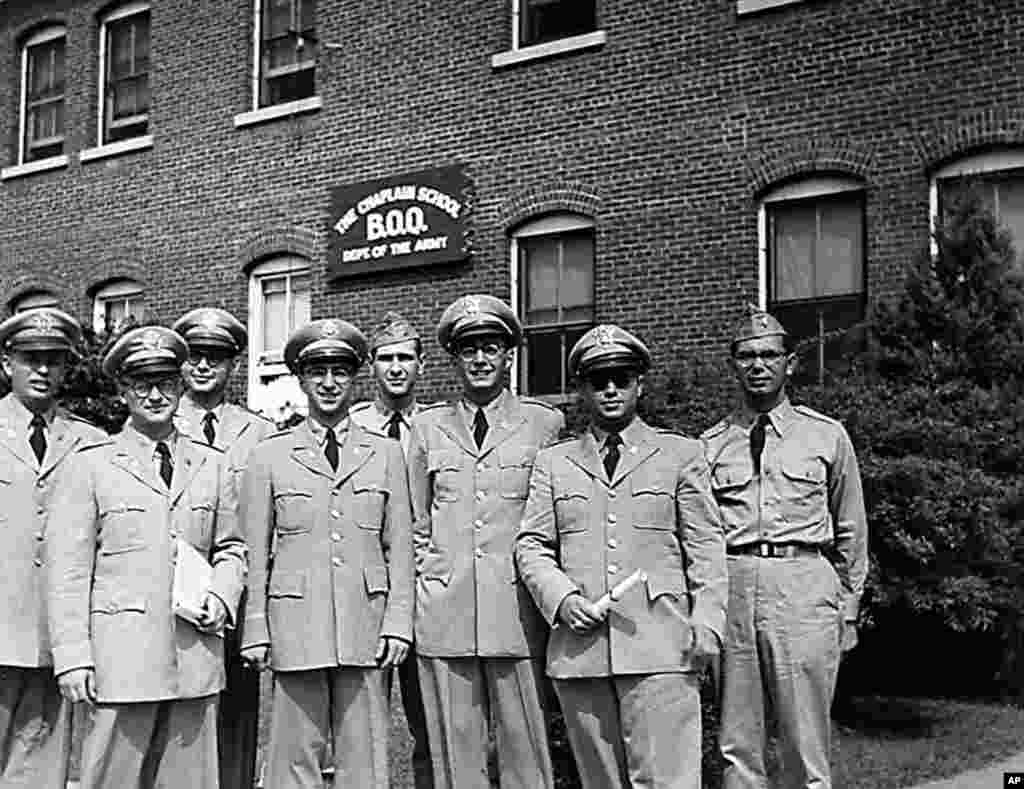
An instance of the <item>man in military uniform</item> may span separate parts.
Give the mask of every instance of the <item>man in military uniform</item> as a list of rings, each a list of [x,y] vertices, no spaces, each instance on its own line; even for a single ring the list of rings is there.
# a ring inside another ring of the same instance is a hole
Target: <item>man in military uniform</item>
[[[274,434],[254,450],[243,478],[241,509],[252,553],[242,656],[259,666],[271,665],[275,679],[266,786],[275,789],[322,789],[321,758],[327,739],[332,736],[336,787],[388,787],[388,742],[389,721],[384,674],[405,660],[412,640],[413,581],[410,502],[406,468],[399,443],[363,430],[348,417],[354,378],[366,354],[366,340],[356,326],[341,320],[320,320],[298,330],[288,339],[283,356],[308,398],[309,418],[292,429]]]
[[[542,402],[514,396],[504,384],[523,331],[514,313],[503,301],[487,295],[462,296],[444,311],[437,330],[439,344],[450,353],[462,388],[460,400],[425,408],[416,418],[409,464],[416,518],[416,647],[436,788],[487,786],[488,720],[494,721],[501,786],[505,789],[551,787],[553,780],[542,702],[544,626],[525,589],[517,581],[513,561],[513,543],[527,495],[528,479],[537,451],[555,440],[564,424],[563,414]]]
[[[0,323],[0,348],[3,369],[12,390],[0,402],[0,553],[4,558],[4,571],[0,580],[0,786],[29,786],[39,789],[64,789],[67,778],[71,723],[71,706],[63,702],[54,677],[45,612],[45,569],[47,542],[61,523],[50,524],[49,517],[55,481],[72,453],[81,446],[103,440],[106,434],[58,407],[55,401],[81,333],[79,324],[64,312],[50,307],[22,312]]]
[[[116,378],[130,415],[122,433],[107,441],[76,452],[54,498],[53,519],[56,524],[48,576],[48,600],[55,673],[65,699],[94,703],[93,724],[83,744],[81,789],[171,786],[217,789],[216,700],[224,684],[223,630],[234,618],[246,571],[245,545],[238,526],[233,482],[224,468],[221,451],[179,433],[172,422],[182,390],[180,368],[187,355],[186,343],[176,332],[161,326],[144,326],[126,332],[104,355],[103,372]],[[187,619],[178,605],[184,601],[179,589],[198,601]],[[178,569],[179,562],[200,570],[191,574]]]
[[[349,410],[352,421],[369,431],[399,440],[407,457],[409,451],[412,420],[423,407],[416,400],[415,388],[423,366],[422,345],[420,335],[413,326],[398,313],[387,312],[383,326],[370,340],[370,362],[378,393],[375,400],[357,404]],[[412,763],[416,789],[432,789],[433,783],[424,712],[415,659],[411,655],[398,668],[399,682],[405,714],[413,741]]]
[[[702,435],[714,492],[725,522],[730,582],[729,613],[724,647],[721,749],[726,762],[724,786],[730,789],[767,786],[765,760],[766,706],[774,710],[778,726],[781,787],[830,787],[829,761],[830,709],[841,652],[856,644],[856,618],[867,567],[867,524],[858,466],[849,437],[841,424],[804,406],[793,406],[785,390],[797,360],[788,347],[786,331],[772,315],[754,309],[738,328],[731,344],[731,363],[745,399],[741,407]]]
[[[724,626],[727,585],[723,533],[700,443],[669,431],[652,429],[635,414],[650,359],[646,346],[631,333],[611,324],[590,329],[573,347],[568,361],[591,415],[591,427],[578,438],[559,443],[538,453],[516,550],[519,573],[552,630],[547,653],[547,669],[560,700],[568,734],[584,787],[664,787],[698,789],[701,784],[700,669],[718,655]],[[617,587],[610,610],[597,601]]]
[[[249,454],[257,443],[274,431],[273,423],[226,399],[226,391],[232,375],[239,367],[241,354],[247,344],[247,333],[241,322],[228,312],[218,308],[198,308],[190,311],[177,320],[172,328],[185,339],[190,352],[181,372],[186,387],[175,416],[176,426],[182,433],[224,451],[229,474],[238,488]],[[218,706],[218,741],[220,784],[227,789],[252,786],[254,781],[259,709],[259,674],[239,658],[239,629],[231,628],[225,633],[226,684]]]

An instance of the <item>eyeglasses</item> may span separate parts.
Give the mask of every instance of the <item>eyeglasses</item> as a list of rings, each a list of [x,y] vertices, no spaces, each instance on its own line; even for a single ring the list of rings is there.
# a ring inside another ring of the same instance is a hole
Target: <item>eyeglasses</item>
[[[181,382],[180,376],[170,376],[154,380],[142,380],[138,379],[124,380],[123,385],[137,397],[141,399],[149,396],[154,388],[164,397],[169,397],[177,393]]]
[[[234,357],[230,353],[222,351],[208,350],[196,350],[191,352],[188,358],[188,364],[193,367],[198,367],[204,359],[209,367],[215,367],[230,361]]]
[[[343,383],[349,382],[353,376],[353,372],[348,368],[342,365],[333,366],[323,365],[309,365],[302,369],[302,376],[311,382],[319,384],[327,379],[328,373],[336,381]]]
[[[482,352],[485,358],[492,361],[498,358],[506,349],[506,347],[496,342],[486,342],[488,343],[462,345],[457,350],[457,355],[464,361],[468,362],[472,361],[476,358],[478,353]]]
[[[637,375],[634,371],[626,369],[611,370],[591,373],[586,376],[586,380],[590,386],[596,390],[602,390],[607,388],[609,382],[614,383],[615,387],[619,389],[624,389],[632,385],[637,379]]]
[[[787,357],[788,355],[785,351],[775,350],[765,350],[763,351],[739,351],[735,353],[733,357],[738,365],[742,367],[748,367],[752,366],[759,360],[767,366],[774,366]]]

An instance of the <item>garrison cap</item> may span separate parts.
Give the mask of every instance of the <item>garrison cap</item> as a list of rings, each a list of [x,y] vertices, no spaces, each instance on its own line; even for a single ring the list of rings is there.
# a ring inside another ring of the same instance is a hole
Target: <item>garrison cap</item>
[[[188,347],[181,335],[171,329],[157,325],[149,325],[131,329],[116,341],[103,358],[102,368],[105,373],[114,377],[130,377],[178,373],[188,354]]]
[[[415,339],[419,343],[421,339],[420,335],[413,325],[397,312],[389,311],[385,315],[383,324],[373,335],[370,341],[370,349],[372,353],[383,346]]]
[[[239,320],[225,310],[213,307],[205,307],[192,310],[179,318],[172,326],[173,330],[179,333],[190,347],[214,348],[237,354],[245,348],[247,341],[247,331]]]
[[[450,305],[443,313],[437,327],[437,338],[440,345],[451,353],[454,352],[456,344],[464,338],[475,335],[499,333],[507,337],[512,347],[518,346],[522,339],[522,327],[513,310],[503,301],[493,296],[482,294],[462,296]]]
[[[785,338],[788,334],[785,329],[777,319],[767,312],[751,304],[747,304],[748,314],[737,326],[730,345],[730,349],[735,349],[736,345],[746,340],[764,337],[778,336]]]
[[[65,351],[75,353],[75,348],[81,340],[81,326],[75,319],[61,310],[51,307],[40,307],[19,312],[0,323],[0,348],[10,350]]]
[[[315,360],[340,359],[350,362],[357,368],[363,363],[367,354],[367,340],[361,331],[351,323],[338,319],[321,319],[313,322],[296,330],[289,338],[284,349],[284,361],[292,372],[298,373],[300,365],[306,362]]]
[[[631,367],[642,373],[651,366],[651,355],[645,344],[633,334],[616,325],[604,324],[591,328],[576,342],[569,354],[568,365],[573,374],[578,377],[583,377],[593,370],[612,367]]]

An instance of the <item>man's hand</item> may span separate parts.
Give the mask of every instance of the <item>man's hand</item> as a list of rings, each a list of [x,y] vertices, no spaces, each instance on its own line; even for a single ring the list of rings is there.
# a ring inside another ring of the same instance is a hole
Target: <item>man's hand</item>
[[[259,645],[245,648],[240,651],[240,655],[243,661],[256,670],[261,671],[267,668],[269,664],[269,647],[266,645]]]
[[[692,626],[693,640],[690,650],[690,657],[696,669],[700,670],[709,665],[713,665],[720,657],[720,645],[718,637],[713,630],[704,625],[697,624]]]
[[[73,703],[84,701],[94,704],[96,700],[95,683],[95,673],[93,668],[81,668],[68,671],[57,678],[60,691],[64,698]]]
[[[206,634],[215,634],[221,632],[225,627],[228,616],[228,611],[222,600],[211,592],[207,592],[203,605],[203,610],[199,620],[196,624],[197,629]]]
[[[378,640],[378,645],[376,653],[376,660],[381,668],[396,667],[402,663],[407,658],[409,651],[409,643],[400,638],[385,636],[381,636]]]
[[[841,632],[840,645],[841,653],[845,654],[857,646],[859,640],[858,633],[858,627],[856,621],[844,621],[841,626]]]
[[[584,634],[597,627],[604,621],[606,614],[601,614],[595,605],[589,601],[579,592],[573,592],[562,601],[557,612],[557,619],[567,626],[576,634]]]

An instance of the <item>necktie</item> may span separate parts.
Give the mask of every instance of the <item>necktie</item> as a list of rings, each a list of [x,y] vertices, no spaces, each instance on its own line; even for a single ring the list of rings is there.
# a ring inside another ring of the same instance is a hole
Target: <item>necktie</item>
[[[159,441],[156,445],[156,453],[160,456],[159,475],[167,487],[170,489],[173,475],[173,468],[171,462],[170,451],[167,443],[163,441]]]
[[[616,433],[610,433],[607,437],[605,443],[606,451],[603,462],[609,482],[612,479],[621,455],[619,448],[622,442],[620,435]]]
[[[750,433],[750,446],[755,476],[759,476],[761,471],[761,456],[764,448],[766,437],[766,426],[769,422],[769,417],[765,414],[760,414],[757,419]]]
[[[32,417],[30,424],[32,430],[29,439],[29,443],[39,463],[41,464],[45,455],[47,444],[44,431],[45,421],[41,415],[37,414]]]
[[[473,437],[478,449],[482,446],[488,431],[488,425],[487,420],[482,409],[478,409],[475,416],[473,426]]]
[[[209,445],[213,446],[215,441],[216,432],[214,423],[216,418],[212,411],[208,411],[203,417],[203,433]]]
[[[339,463],[339,449],[336,435],[333,428],[328,427],[326,430],[326,441],[324,451],[325,456],[331,466],[332,470],[336,471]]]
[[[403,422],[402,416],[399,412],[395,411],[391,415],[387,423],[387,435],[389,438],[398,439],[400,438],[400,426]]]

